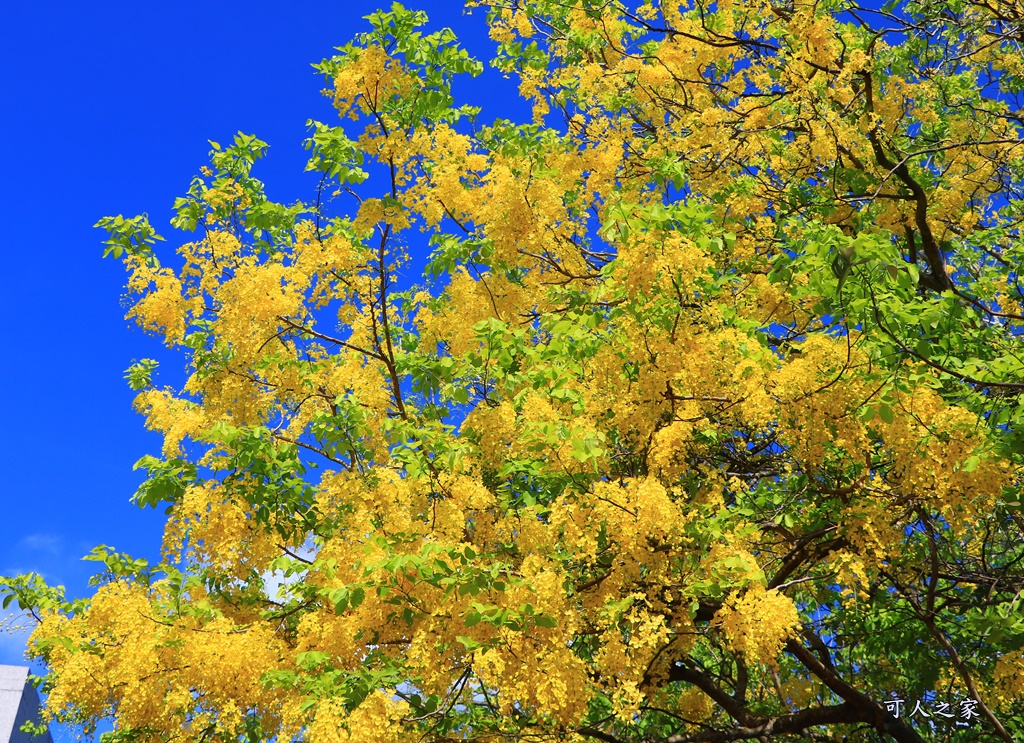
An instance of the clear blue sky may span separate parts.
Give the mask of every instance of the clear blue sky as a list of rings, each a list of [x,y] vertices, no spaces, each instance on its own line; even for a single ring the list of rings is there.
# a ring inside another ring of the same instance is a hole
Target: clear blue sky
[[[3,99],[0,133],[3,178],[0,189],[5,238],[0,317],[4,325],[0,377],[6,403],[0,433],[0,456],[5,472],[0,489],[0,576],[35,570],[52,583],[66,584],[70,595],[84,595],[95,564],[79,559],[98,543],[152,559],[158,557],[163,511],[135,509],[128,501],[141,479],[131,466],[142,454],[159,452],[158,437],[145,431],[122,375],[134,358],[161,357],[170,372],[184,368],[181,357],[168,356],[157,341],[128,326],[121,301],[125,272],[117,261],[100,259],[102,232],[91,227],[102,215],[147,213],[171,246],[186,239],[170,230],[171,205],[206,159],[210,140],[228,142],[237,130],[255,134],[272,145],[256,172],[275,201],[312,200],[311,177],[303,174],[306,119],[336,120],[328,101],[319,94],[324,81],[309,67],[368,26],[360,17],[391,2],[257,2],[180,0],[174,3],[60,2],[10,4],[0,29]],[[493,51],[481,9],[464,16],[459,1],[405,3],[430,14],[430,30],[451,26],[471,53],[486,62]],[[500,116],[528,120],[528,108],[516,101],[516,84],[488,68],[483,77],[462,86],[462,101],[484,106],[483,123]],[[0,663],[23,664],[24,638],[0,633]]]

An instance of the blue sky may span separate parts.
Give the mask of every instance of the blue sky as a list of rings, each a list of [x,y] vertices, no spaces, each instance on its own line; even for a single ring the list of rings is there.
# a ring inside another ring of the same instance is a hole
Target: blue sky
[[[368,26],[362,17],[387,2],[276,2],[72,3],[66,1],[7,5],[0,33],[4,115],[0,119],[3,182],[0,191],[6,239],[0,312],[5,327],[0,379],[7,400],[0,432],[0,457],[6,470],[0,495],[0,576],[35,570],[51,582],[66,585],[70,595],[84,595],[95,564],[80,561],[98,543],[154,560],[158,555],[163,511],[137,509],[128,502],[141,477],[131,466],[142,454],[159,452],[159,443],[131,408],[132,395],[121,375],[135,358],[158,357],[172,374],[183,367],[182,357],[168,355],[156,340],[128,326],[122,301],[124,271],[117,261],[100,259],[102,232],[91,227],[102,215],[147,213],[171,246],[186,239],[170,230],[171,205],[207,158],[210,139],[227,143],[237,130],[255,134],[272,145],[255,172],[275,201],[313,198],[311,175],[303,174],[306,119],[337,120],[327,100],[319,94],[324,81],[309,67]],[[492,53],[482,10],[464,16],[460,2],[407,2],[407,6],[428,11],[431,31],[449,25],[473,55],[486,61]],[[484,106],[483,123],[500,116],[528,120],[528,108],[516,102],[516,84],[488,68],[483,77],[462,86],[460,101]],[[24,635],[0,634],[0,664],[23,664]]]

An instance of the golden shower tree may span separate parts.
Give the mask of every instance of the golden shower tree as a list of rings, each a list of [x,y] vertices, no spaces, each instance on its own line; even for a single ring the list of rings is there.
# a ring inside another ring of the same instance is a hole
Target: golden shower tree
[[[187,357],[192,374],[182,390],[155,387],[151,360],[127,373],[149,427],[164,434],[163,454],[139,462],[148,473],[137,503],[168,508],[161,564],[100,548],[95,595],[72,602],[34,575],[0,579],[5,595],[38,616],[29,651],[47,665],[48,714],[64,722],[114,721],[110,743],[246,741],[578,741],[678,743],[725,741],[1009,741],[1024,735],[1024,533],[1019,496],[1024,463],[1024,296],[1020,282],[1024,8],[1018,0],[931,0],[865,8],[843,0],[627,4],[615,0],[485,1],[499,70],[516,77],[534,112],[531,124],[497,120],[453,100],[452,79],[483,70],[448,30],[420,31],[427,17],[397,5],[368,17],[370,30],[320,64],[342,123],[311,122],[309,167],[323,177],[311,203],[273,204],[251,170],[267,145],[247,134],[220,148],[177,204],[173,226],[195,236],[166,256],[146,219],[104,218],[110,253],[125,260],[136,301],[129,315]],[[422,284],[406,277],[430,250]]]

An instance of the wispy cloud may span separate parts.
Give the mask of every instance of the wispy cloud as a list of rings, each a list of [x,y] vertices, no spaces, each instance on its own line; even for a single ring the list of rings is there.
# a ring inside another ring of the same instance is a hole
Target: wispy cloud
[[[62,550],[63,540],[58,536],[50,534],[41,533],[28,535],[19,540],[18,547],[22,550],[51,555],[58,555]]]

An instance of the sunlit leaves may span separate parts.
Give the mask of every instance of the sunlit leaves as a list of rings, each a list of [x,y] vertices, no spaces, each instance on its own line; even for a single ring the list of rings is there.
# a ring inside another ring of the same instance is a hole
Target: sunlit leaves
[[[152,249],[156,242],[164,240],[162,236],[158,235],[149,222],[147,215],[142,215],[126,219],[121,214],[114,217],[104,217],[93,226],[107,230],[108,238],[103,244],[107,246],[102,257],[112,256],[117,259],[125,255],[142,257],[146,261],[155,263],[156,259]]]

